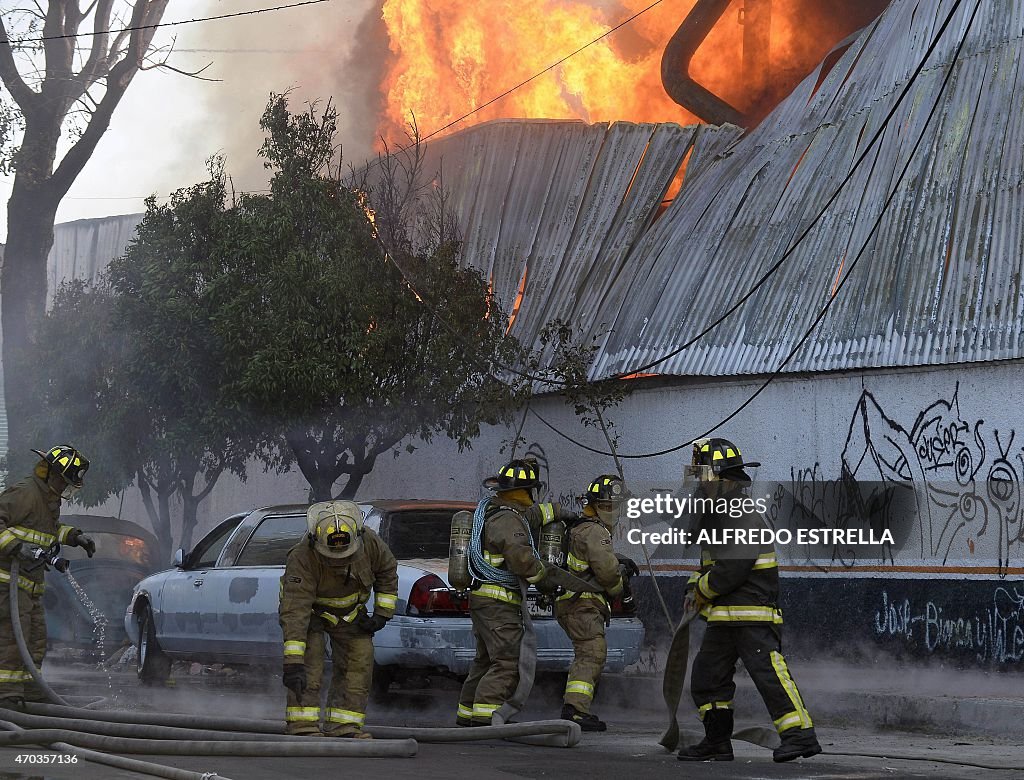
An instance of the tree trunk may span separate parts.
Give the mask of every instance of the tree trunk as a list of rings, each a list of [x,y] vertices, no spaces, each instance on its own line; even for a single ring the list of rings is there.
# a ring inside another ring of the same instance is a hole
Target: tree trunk
[[[345,500],[353,500],[365,476],[369,473],[370,469],[366,469],[368,470],[351,473],[347,482],[337,498]]]
[[[158,559],[170,565],[172,557],[173,539],[171,529],[171,523],[169,501],[175,490],[173,482],[168,489],[167,483],[159,483],[156,487],[156,503],[153,499],[153,488],[140,472],[135,478],[154,533],[159,546]]]
[[[58,202],[49,196],[47,187],[16,180],[14,190],[8,203],[8,233],[0,285],[2,296],[0,319],[2,326],[2,355],[8,436],[8,474],[19,474],[30,467],[34,456],[28,450],[46,448],[56,442],[29,442],[26,422],[33,414],[37,401],[33,388],[32,373],[40,370],[33,356],[32,340],[45,311],[47,288],[47,258],[53,243],[53,226]]]

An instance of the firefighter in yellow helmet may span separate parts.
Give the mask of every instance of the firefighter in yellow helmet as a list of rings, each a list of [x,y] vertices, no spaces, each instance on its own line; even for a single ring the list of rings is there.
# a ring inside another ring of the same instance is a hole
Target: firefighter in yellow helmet
[[[524,634],[521,591],[496,582],[476,580],[470,593],[470,611],[476,645],[476,655],[460,694],[456,723],[461,726],[490,725],[494,712],[513,696],[519,680],[519,655]],[[531,536],[544,522],[573,517],[558,505],[535,503],[541,484],[535,460],[517,459],[505,464],[496,475],[484,481],[484,486],[496,492],[486,503],[481,543],[484,559],[489,565],[534,584],[541,583],[547,571],[535,552]]]
[[[397,562],[386,543],[371,529],[364,527],[362,510],[352,501],[331,501],[314,504],[307,510],[307,537],[290,550],[281,584],[280,617],[284,642],[283,684],[287,688],[286,733],[347,737],[372,738],[363,728],[373,669],[373,636],[393,616],[397,601],[398,585]],[[331,640],[333,671],[325,709],[321,714],[320,693],[325,651],[325,633]],[[368,614],[366,607],[371,591],[375,594],[373,612]]]
[[[678,759],[688,761],[732,761],[734,673],[737,660],[741,660],[766,705],[782,740],[773,753],[776,763],[821,753],[810,716],[781,651],[782,612],[778,607],[779,583],[777,555],[772,545],[701,545],[701,566],[687,584],[687,607],[698,609],[708,626],[691,671],[691,693],[706,732],[702,742],[680,750]],[[757,513],[747,510],[740,519],[718,510],[723,498],[731,503],[745,499],[750,479],[743,467],[761,464],[744,462],[739,448],[728,440],[716,438],[695,441],[691,471],[700,479],[698,494],[715,502],[715,510],[702,514],[699,529],[763,529],[765,520]]]
[[[574,650],[574,659],[568,674],[561,718],[578,723],[584,731],[606,731],[606,724],[590,712],[595,690],[607,656],[605,629],[610,616],[609,600],[623,595],[631,577],[639,572],[632,559],[614,554],[611,535],[626,497],[625,483],[616,475],[605,474],[598,477],[588,485],[582,517],[568,524],[566,565],[572,573],[579,577],[592,580],[604,588],[604,593],[564,593],[557,597],[555,609],[557,620],[572,642]]]
[[[81,487],[90,462],[75,448],[67,445],[57,445],[44,452],[33,450],[40,457],[31,476],[16,483],[0,493],[0,630],[4,631],[0,645],[0,707],[18,707],[23,700],[36,701],[45,699],[24,668],[12,629],[8,591],[11,578],[11,562],[16,557],[20,563],[18,578],[20,625],[31,655],[37,667],[41,665],[46,648],[46,629],[43,603],[45,560],[55,555],[60,544],[82,547],[91,558],[96,549],[93,540],[77,528],[58,522],[62,499],[70,499]]]

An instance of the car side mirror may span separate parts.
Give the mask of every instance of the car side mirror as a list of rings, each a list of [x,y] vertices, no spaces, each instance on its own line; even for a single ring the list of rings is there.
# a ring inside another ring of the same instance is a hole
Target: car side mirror
[[[176,551],[173,557],[172,565],[176,568],[184,568],[185,562],[185,557],[183,549],[179,548]]]

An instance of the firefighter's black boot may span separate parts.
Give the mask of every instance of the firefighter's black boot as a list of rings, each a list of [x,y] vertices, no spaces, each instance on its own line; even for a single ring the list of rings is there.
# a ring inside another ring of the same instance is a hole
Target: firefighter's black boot
[[[807,758],[823,752],[818,742],[813,727],[801,729],[795,728],[788,729],[781,734],[781,744],[773,752],[773,761],[778,762],[785,762],[801,757]]]
[[[580,725],[582,731],[591,732],[602,732],[606,731],[607,727],[605,723],[592,714],[581,712],[571,705],[564,704],[561,714],[561,719],[571,721]]]
[[[734,757],[731,743],[734,721],[734,712],[730,709],[711,709],[706,713],[704,718],[705,738],[696,745],[681,749],[678,755],[678,760],[685,761],[732,761]]]

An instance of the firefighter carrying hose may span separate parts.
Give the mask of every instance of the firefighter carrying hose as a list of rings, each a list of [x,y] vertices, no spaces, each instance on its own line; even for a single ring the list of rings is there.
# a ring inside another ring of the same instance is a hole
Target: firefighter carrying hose
[[[351,501],[331,501],[314,504],[307,510],[307,537],[290,550],[281,584],[280,619],[284,637],[284,661],[283,682],[287,692],[286,729],[288,734],[311,735],[321,734],[320,692],[325,651],[325,633],[330,637],[334,670],[322,720],[322,735],[335,737],[372,738],[363,728],[372,675],[374,658],[372,636],[393,616],[398,592],[397,561],[385,543],[372,529],[364,528],[361,508]],[[373,614],[368,614],[365,607],[372,589],[375,594]]]
[[[82,547],[91,558],[97,549],[92,539],[77,528],[58,523],[62,499],[70,499],[82,486],[89,462],[75,447],[58,445],[44,452],[33,450],[40,457],[31,476],[18,482],[0,494],[0,582],[2,586],[0,597],[0,626],[4,626],[4,637],[0,644],[0,708],[18,708],[23,701],[45,701],[44,697],[23,665],[16,641],[11,630],[10,600],[7,593],[11,579],[11,559],[18,558],[20,571],[18,578],[20,623],[30,653],[37,667],[42,663],[47,641],[43,602],[45,562],[54,559],[60,544]]]
[[[776,763],[821,753],[811,719],[781,651],[782,612],[778,607],[779,589],[778,563],[773,545],[701,545],[701,568],[687,582],[687,609],[698,609],[708,626],[691,670],[691,693],[705,729],[705,737],[700,743],[680,750],[678,758],[685,761],[726,761],[734,759],[731,743],[734,722],[733,699],[736,688],[733,678],[737,659],[741,660],[765,703],[782,740],[773,753]],[[697,497],[714,500],[714,510],[705,511],[696,530],[749,529],[764,528],[763,518],[754,511],[745,511],[740,518],[731,517],[722,500],[732,502],[744,500],[750,480],[743,467],[761,464],[744,462],[739,448],[726,439],[714,438],[695,441],[691,469],[700,480]]]
[[[609,598],[624,596],[629,587],[629,578],[640,572],[632,559],[614,554],[611,535],[627,493],[623,481],[617,475],[600,475],[588,487],[582,517],[570,522],[567,533],[566,567],[576,576],[593,580],[604,589],[605,593],[563,593],[557,597],[555,608],[557,620],[572,642],[574,650],[574,659],[568,674],[561,717],[578,723],[584,731],[606,731],[606,724],[590,712],[596,686],[607,657],[605,630],[610,617]]]
[[[521,591],[496,582],[478,580],[473,583],[470,596],[470,610],[476,647],[476,654],[460,694],[456,723],[461,726],[489,726],[493,715],[515,692],[519,679],[519,655],[524,634]],[[501,468],[497,475],[484,481],[484,486],[495,491],[495,496],[486,501],[481,542],[483,557],[488,565],[537,585],[545,578],[547,571],[535,552],[531,537],[532,529],[539,528],[546,522],[571,518],[572,514],[553,504],[536,504],[540,483],[535,462],[528,460],[512,460]]]

